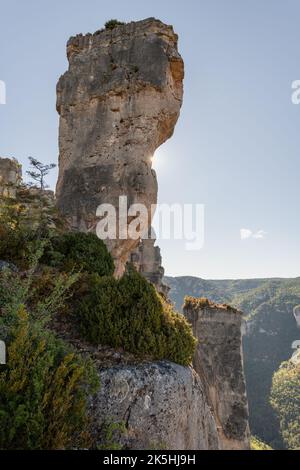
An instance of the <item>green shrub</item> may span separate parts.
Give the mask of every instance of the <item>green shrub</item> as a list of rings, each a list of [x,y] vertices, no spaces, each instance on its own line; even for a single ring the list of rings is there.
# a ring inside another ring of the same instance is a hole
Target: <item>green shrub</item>
[[[38,251],[43,241],[42,239],[38,239],[35,231],[28,228],[13,228],[5,224],[1,224],[0,229],[0,259],[16,265],[20,270],[28,269],[31,263],[33,254]]]
[[[204,308],[209,307],[211,303],[210,302],[208,298],[204,297],[200,297],[198,298],[190,296],[185,296],[184,299],[184,307],[189,308],[189,307],[194,308],[200,308],[200,309]]]
[[[88,291],[78,303],[75,311],[79,318],[83,335],[91,342],[97,344],[105,344],[112,347],[120,347],[143,358],[160,359],[166,359],[185,365],[190,363],[195,349],[196,341],[192,333],[191,327],[182,315],[174,312],[171,307],[159,297],[154,287],[145,279],[135,271],[131,270],[119,280],[110,277],[94,278],[90,283]]]
[[[17,231],[7,226],[1,224],[0,229],[0,259],[8,262],[12,262],[16,263],[22,257],[21,250],[24,251],[24,238],[19,230]]]
[[[266,444],[258,438],[254,436],[251,436],[250,445],[251,443],[251,450],[259,451],[262,450],[262,451],[269,450],[267,451],[274,450],[270,446]]]
[[[105,24],[105,29],[107,29],[111,30],[115,28],[115,27],[120,25],[124,25],[124,22],[121,22],[115,19],[112,19],[108,21]]]
[[[18,320],[11,332],[8,348],[8,357],[7,370],[0,372],[0,449],[61,449],[88,445],[89,437],[87,431],[87,418],[86,410],[88,393],[96,388],[96,380],[90,365],[85,363],[67,350],[63,342],[58,340],[52,334],[43,332],[33,328],[28,315],[24,307],[20,307],[18,313]]]
[[[8,348],[8,362],[5,370],[0,371],[0,449],[46,449],[65,448],[89,445],[87,413],[87,398],[96,387],[96,374],[90,362],[84,361],[71,350],[69,346],[45,328],[52,315],[63,313],[70,288],[78,280],[78,274],[60,273],[54,270],[35,270],[36,263],[25,274],[4,270],[0,274],[0,337],[5,341]]]
[[[283,362],[279,369],[273,376],[272,386],[270,399],[271,403],[279,418],[280,422],[280,430],[284,441],[288,449],[293,450],[300,450],[300,362],[294,362],[290,360],[290,361]]]
[[[113,274],[114,269],[114,265],[112,257],[108,251],[103,241],[99,239],[94,233],[69,232],[52,237],[40,262],[58,268],[63,271],[81,270],[90,273],[96,273],[101,276],[109,276]]]

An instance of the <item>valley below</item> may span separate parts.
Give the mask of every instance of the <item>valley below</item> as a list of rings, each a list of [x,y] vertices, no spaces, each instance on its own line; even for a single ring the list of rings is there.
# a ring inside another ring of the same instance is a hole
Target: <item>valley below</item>
[[[297,342],[300,338],[300,329],[297,323],[295,314],[296,308],[300,303],[300,278],[288,279],[275,278],[271,279],[225,280],[206,280],[194,277],[184,276],[180,277],[165,277],[165,282],[170,288],[169,294],[177,309],[181,311],[185,296],[204,297],[216,302],[229,304],[244,312],[243,337],[243,343],[244,363],[250,419],[249,421],[251,433],[275,449],[289,448],[288,443],[282,439],[282,433],[280,429],[280,420],[270,402],[273,375],[280,367],[283,362],[290,360],[295,350]],[[293,436],[300,430],[294,427]]]

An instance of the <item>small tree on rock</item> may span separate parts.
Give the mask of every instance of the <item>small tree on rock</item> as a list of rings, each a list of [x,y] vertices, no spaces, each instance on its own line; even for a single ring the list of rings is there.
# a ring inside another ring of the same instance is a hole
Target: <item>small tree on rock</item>
[[[44,164],[33,157],[29,157],[30,165],[32,169],[26,172],[38,185],[41,190],[43,190],[47,188],[49,186],[45,184],[45,177],[49,172],[52,169],[56,167],[56,164],[52,163],[47,165],[48,164]]]

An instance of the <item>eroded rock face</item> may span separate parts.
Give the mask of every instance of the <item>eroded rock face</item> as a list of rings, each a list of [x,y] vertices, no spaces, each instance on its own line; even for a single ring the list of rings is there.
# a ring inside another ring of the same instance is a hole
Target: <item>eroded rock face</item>
[[[241,331],[242,316],[240,312],[230,307],[223,305],[217,305],[210,302],[206,302],[192,298],[187,298],[184,307],[184,314],[193,326],[193,331],[198,340],[198,344],[193,363],[196,370],[203,382],[208,400],[212,407],[217,426],[221,449],[227,450],[231,449],[244,450],[249,448],[248,404],[246,395],[243,362]]]
[[[0,158],[0,199],[5,200],[7,198],[16,200],[22,208],[22,216],[20,220],[20,224],[24,224],[32,228],[36,228],[41,222],[41,218],[44,214],[49,227],[54,227],[55,211],[55,201],[54,192],[50,190],[42,190],[34,186],[31,187],[25,184],[22,177],[22,165],[14,158]],[[52,218],[46,215],[53,211]]]
[[[117,366],[101,370],[100,374],[101,388],[91,404],[91,415],[93,419],[95,437],[101,442],[105,441],[105,431],[107,423],[124,423],[126,432],[121,433],[118,439],[123,448],[136,449],[199,450],[219,448],[218,435],[214,418],[208,405],[200,378],[192,368],[178,365],[164,361],[155,363]]]
[[[295,308],[294,306],[293,312],[295,319],[297,323],[297,326],[300,327],[300,306],[296,306]]]
[[[162,265],[162,261],[161,252],[159,246],[155,245],[156,240],[151,238],[143,239],[135,249],[130,254],[128,261],[134,265],[137,271],[141,274],[150,282],[155,285],[156,289],[161,293],[167,296],[169,291],[169,287],[163,282],[164,273],[164,269]]]
[[[172,135],[182,103],[183,85],[183,62],[177,50],[177,37],[172,28],[155,19],[150,19],[121,25],[113,29],[71,38],[66,46],[70,69],[60,78],[57,87],[57,109],[60,115],[59,138],[59,176],[57,186],[57,203],[62,214],[67,217],[71,228],[84,231],[95,230],[97,222],[96,211],[100,204],[109,203],[118,208],[120,195],[127,195],[128,204],[141,203],[147,207],[150,227],[151,221],[150,206],[157,201],[157,184],[155,172],[151,167],[151,159],[156,149]],[[138,240],[122,240],[118,238],[106,242],[115,260],[117,275],[121,274],[130,253],[138,244]]]
[[[22,176],[22,168],[20,164],[15,159],[7,158],[0,158],[0,196],[11,197],[15,197],[16,193],[16,189],[21,180]]]

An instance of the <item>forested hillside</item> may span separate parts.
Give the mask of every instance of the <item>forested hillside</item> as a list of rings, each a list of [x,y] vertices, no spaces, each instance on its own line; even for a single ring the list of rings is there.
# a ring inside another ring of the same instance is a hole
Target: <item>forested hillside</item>
[[[165,282],[171,287],[170,296],[175,303],[177,308],[180,309],[185,295],[190,295],[198,297],[206,297],[217,302],[224,302],[229,303],[243,311],[245,315],[245,332],[243,344],[246,381],[249,404],[251,432],[273,448],[281,448],[287,446],[287,441],[283,442],[280,432],[279,418],[270,403],[270,393],[273,375],[279,368],[282,362],[288,360],[293,352],[292,346],[294,342],[300,339],[300,333],[293,313],[294,307],[300,304],[300,278],[290,279],[215,280],[205,280],[193,277],[166,277]]]

